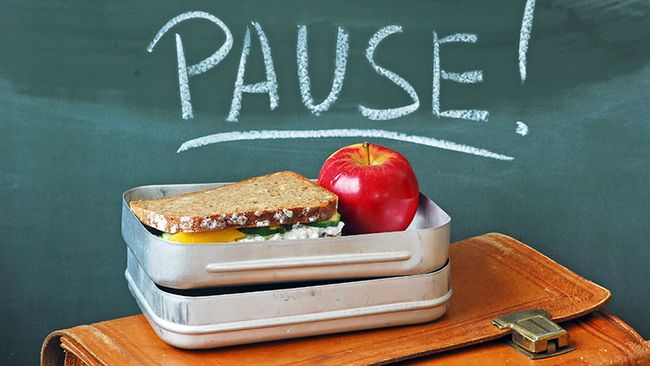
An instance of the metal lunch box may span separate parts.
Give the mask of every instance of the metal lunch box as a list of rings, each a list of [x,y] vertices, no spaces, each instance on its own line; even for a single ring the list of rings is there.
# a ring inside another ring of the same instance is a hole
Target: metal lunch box
[[[209,188],[227,183],[210,184],[156,185],[137,187],[123,193],[122,224],[122,233],[124,241],[153,282],[165,287],[181,289],[216,286],[313,280],[363,278],[418,274],[431,272],[444,266],[448,258],[451,218],[429,198],[421,193],[417,213],[407,231],[391,232],[316,239],[207,244],[180,244],[167,241],[149,231],[132,213],[128,205],[131,200],[148,199],[180,194]]]
[[[375,328],[420,323],[435,320],[445,313],[452,293],[449,278],[449,263],[435,272],[423,274],[344,282],[275,284],[183,290],[164,288],[156,285],[147,275],[136,259],[134,253],[128,250],[127,270],[125,274],[130,290],[153,329],[164,342],[180,348],[200,349]]]

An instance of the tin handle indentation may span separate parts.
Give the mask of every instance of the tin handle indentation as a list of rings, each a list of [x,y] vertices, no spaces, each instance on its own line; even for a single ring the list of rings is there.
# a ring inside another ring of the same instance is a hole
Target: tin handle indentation
[[[244,261],[221,263],[211,263],[206,266],[206,271],[212,273],[235,272],[240,271],[277,269],[303,267],[354,264],[376,263],[381,262],[403,261],[411,258],[411,253],[408,251],[393,251],[391,252],[383,252],[335,255],[294,257]]]

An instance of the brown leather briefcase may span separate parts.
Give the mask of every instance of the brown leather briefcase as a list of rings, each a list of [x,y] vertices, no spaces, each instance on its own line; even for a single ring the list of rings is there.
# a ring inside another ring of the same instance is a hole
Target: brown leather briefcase
[[[650,365],[650,343],[645,341],[632,329],[613,315],[601,309],[610,297],[609,291],[579,276],[522,243],[501,234],[486,234],[453,244],[450,249],[453,295],[448,312],[444,317],[431,323],[298,339],[199,351],[181,350],[165,344],[158,338],[142,315],[127,317],[53,332],[44,341],[41,357],[41,365],[251,365],[258,364],[351,365],[384,364],[398,362],[426,365],[531,365],[539,366],[580,364],[585,365]]]

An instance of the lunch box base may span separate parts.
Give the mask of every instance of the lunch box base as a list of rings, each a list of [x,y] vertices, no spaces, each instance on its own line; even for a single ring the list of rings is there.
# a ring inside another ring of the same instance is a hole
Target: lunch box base
[[[160,325],[161,319],[150,313],[143,313],[154,331],[165,343],[183,349],[206,349],[265,342],[287,339],[380,328],[423,323],[435,320],[443,316],[447,310],[448,302],[430,309],[415,311],[410,311],[405,314],[396,313],[362,317],[354,320],[347,320],[344,324],[339,320],[334,320],[287,326],[281,326],[248,330],[200,334],[186,334],[172,329],[168,329]],[[143,305],[138,301],[138,305],[143,309]]]
[[[155,285],[129,253],[129,267],[125,275],[131,292],[153,329],[163,341],[173,346],[188,349],[204,349],[293,338],[428,322],[439,318],[445,314],[452,293],[449,280],[449,264],[440,270],[428,274],[394,277],[291,288],[200,296],[188,296],[169,292]]]

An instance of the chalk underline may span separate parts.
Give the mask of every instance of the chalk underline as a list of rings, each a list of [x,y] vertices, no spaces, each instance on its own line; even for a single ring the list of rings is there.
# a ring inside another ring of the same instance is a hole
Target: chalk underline
[[[327,129],[323,130],[267,130],[217,133],[200,137],[186,141],[178,148],[177,153],[211,144],[226,142],[250,140],[285,139],[314,138],[354,137],[375,138],[387,139],[407,142],[452,151],[489,158],[508,161],[514,160],[514,157],[504,155],[480,148],[425,136],[409,135],[402,133],[392,131],[377,129]]]

